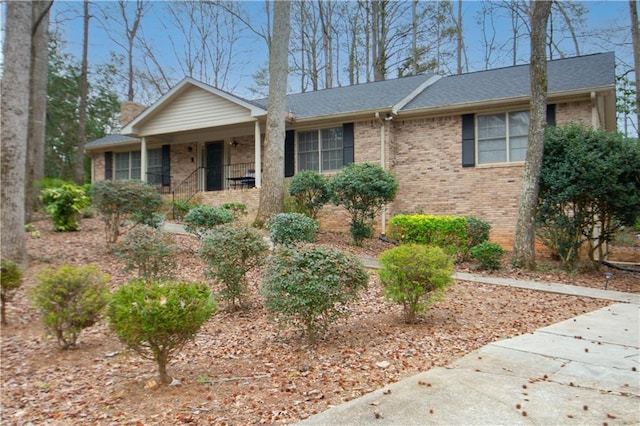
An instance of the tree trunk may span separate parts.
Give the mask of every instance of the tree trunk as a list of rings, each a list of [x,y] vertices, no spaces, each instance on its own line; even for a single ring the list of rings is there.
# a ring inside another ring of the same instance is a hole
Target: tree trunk
[[[78,126],[77,143],[77,150],[76,152],[74,180],[77,185],[82,185],[84,182],[84,149],[86,141],[87,108],[88,86],[88,51],[89,21],[90,17],[89,12],[89,0],[84,0],[84,16],[83,39],[82,62],[81,67],[80,82]]]
[[[33,3],[32,17],[33,21],[32,28],[31,56],[32,66],[31,70],[30,95],[29,135],[26,158],[25,181],[25,223],[31,222],[32,214],[36,208],[38,197],[35,184],[44,177],[44,161],[45,129],[47,98],[48,61],[48,40],[49,12],[53,1],[38,1]]]
[[[457,48],[456,46],[457,64],[457,74],[462,74],[463,70],[462,61],[462,54],[464,47],[463,35],[462,14],[462,0],[458,0],[458,12],[456,26]]]
[[[28,262],[25,237],[25,199],[26,157],[29,127],[29,111],[31,56],[32,3],[12,1],[5,4],[6,21],[12,24],[5,26],[5,36],[3,48],[4,67],[0,90],[1,90],[0,110],[1,120],[1,145],[0,202],[2,213],[0,221],[1,235],[1,251],[3,260],[12,261],[22,267],[26,267]]]
[[[168,356],[169,355],[159,350],[156,354],[156,361],[158,365],[159,378],[161,383],[166,384],[170,384],[172,381],[172,377],[168,375],[167,370]]]
[[[636,110],[638,127],[640,130],[640,34],[638,22],[638,16],[636,0],[630,0],[629,2],[631,19],[631,25],[633,48],[635,79],[636,103]]]
[[[551,7],[551,1],[531,1],[530,19],[531,23],[531,56],[530,73],[531,95],[527,153],[526,157],[515,233],[512,263],[517,266],[532,270],[535,269],[535,212],[538,199],[539,177],[542,163],[544,143],[544,129],[546,121],[547,79],[547,63],[545,53],[546,27]]]
[[[270,76],[265,147],[265,154],[263,184],[261,190],[259,207],[255,222],[260,227],[272,214],[279,213],[283,211],[285,122],[286,104],[286,94],[288,71],[288,50],[291,26],[290,21],[290,2],[280,1],[274,3],[274,16],[272,41],[269,51],[269,72]],[[256,157],[256,164],[260,164],[260,159]]]

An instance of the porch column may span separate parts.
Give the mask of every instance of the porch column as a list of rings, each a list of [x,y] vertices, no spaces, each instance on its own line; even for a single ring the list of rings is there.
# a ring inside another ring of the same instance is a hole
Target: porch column
[[[146,138],[143,136],[141,139],[141,169],[140,173],[141,173],[140,179],[144,182],[147,182],[147,166],[148,162],[147,155],[147,147]]]
[[[261,164],[261,135],[260,124],[257,119],[255,122],[254,148],[255,166],[255,186],[259,189],[261,186],[262,175]]]

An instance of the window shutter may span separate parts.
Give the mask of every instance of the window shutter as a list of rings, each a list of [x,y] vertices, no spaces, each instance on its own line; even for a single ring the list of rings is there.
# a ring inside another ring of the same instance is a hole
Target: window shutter
[[[295,173],[295,166],[294,162],[295,158],[295,130],[286,131],[285,140],[285,150],[284,154],[285,168],[285,177],[292,177]]]
[[[354,123],[343,123],[343,166],[349,165],[354,162]]]
[[[170,186],[170,145],[162,145],[162,186]]]
[[[475,146],[474,123],[474,114],[464,114],[462,117],[462,167],[471,167],[475,166]]]
[[[547,106],[546,113],[546,117],[547,125],[550,126],[556,126],[556,105],[554,104],[550,104],[548,105]]]
[[[111,180],[113,176],[113,152],[104,152],[105,173],[104,176],[105,180]]]

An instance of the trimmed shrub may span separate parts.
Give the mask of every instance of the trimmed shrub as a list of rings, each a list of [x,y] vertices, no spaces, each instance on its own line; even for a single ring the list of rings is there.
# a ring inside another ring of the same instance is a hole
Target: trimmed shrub
[[[449,255],[454,256],[458,260],[462,260],[468,251],[467,219],[465,217],[453,216],[441,216],[418,214],[413,215],[396,215],[390,219],[388,235],[392,238],[404,243],[413,243],[427,245],[434,245],[440,247]]]
[[[119,288],[111,297],[108,309],[110,328],[124,345],[144,358],[154,360],[157,364],[161,383],[171,383],[172,379],[167,373],[167,364],[173,356],[181,350],[187,342],[193,339],[197,332],[216,310],[216,305],[206,283],[154,282],[134,281]]]
[[[351,216],[350,232],[355,245],[361,245],[363,240],[372,236],[375,216],[387,202],[393,201],[397,192],[398,184],[393,175],[378,165],[370,163],[352,163],[345,167],[332,179],[330,187],[334,204],[343,206]]]
[[[490,234],[491,225],[487,222],[477,218],[473,216],[467,216],[466,219],[467,245],[469,249],[489,240]]]
[[[377,272],[384,287],[384,294],[387,299],[398,304],[402,305],[405,323],[411,323],[415,322],[417,315],[426,312],[430,304],[441,299],[444,295],[444,290],[454,282],[452,276],[454,271],[452,259],[440,247],[409,243],[385,251],[378,257],[382,268]]]
[[[138,271],[138,276],[141,280],[146,281],[169,279],[174,277],[176,264],[174,256],[177,250],[171,235],[164,234],[161,230],[156,229],[146,226],[142,226],[134,229],[127,233],[123,238],[115,247],[115,254],[125,262],[125,270],[129,271],[134,269]]]
[[[56,231],[64,232],[75,231],[79,230],[79,218],[81,211],[91,205],[91,201],[84,188],[72,183],[66,182],[58,186],[43,189],[41,193],[46,212],[51,216]]]
[[[498,243],[484,242],[478,245],[477,245],[470,250],[470,257],[479,262],[479,268],[485,270],[499,270],[501,265],[501,260],[505,252],[505,251]]]
[[[8,325],[6,318],[6,304],[12,300],[16,290],[22,285],[22,272],[14,262],[2,260],[0,268],[0,316],[1,324],[4,326]]]
[[[285,247],[279,249],[268,258],[266,267],[263,273],[263,283],[260,290],[266,308],[273,318],[284,324],[292,325],[300,330],[313,344],[326,331],[330,323],[349,314],[347,304],[356,299],[359,292],[367,287],[369,277],[360,261],[354,256],[336,249],[310,246],[295,248]]]
[[[315,242],[319,228],[318,222],[314,219],[300,213],[279,213],[271,216],[267,223],[267,230],[269,231],[271,240],[274,245],[280,244],[289,245],[299,242]]]
[[[108,180],[95,183],[92,187],[92,196],[94,205],[100,214],[105,225],[106,243],[116,243],[123,229],[128,230],[140,224],[145,224],[155,228],[160,227],[162,216],[158,213],[163,204],[163,198],[154,187],[140,181],[130,180]],[[126,223],[130,225],[125,228]]]
[[[244,304],[248,290],[247,273],[261,265],[267,255],[268,245],[260,232],[253,228],[246,226],[235,227],[228,225],[221,225],[213,229],[204,237],[199,254],[209,267],[206,272],[206,276],[221,284],[223,288],[219,295],[228,302],[230,308],[235,309]]]
[[[90,265],[78,267],[64,265],[56,269],[44,269],[36,277],[37,285],[31,289],[30,295],[35,306],[41,314],[46,329],[55,336],[61,349],[67,349],[75,345],[78,337],[82,330],[95,324],[100,318],[102,312],[108,301],[108,289],[107,284],[109,276],[99,271],[97,267]]]
[[[235,220],[233,212],[229,209],[204,205],[193,207],[184,218],[184,227],[186,231],[194,235],[200,239],[202,239],[205,234],[216,226],[232,222]]]
[[[329,181],[324,175],[316,171],[307,170],[295,174],[292,178],[289,187],[289,194],[294,198],[296,211],[306,215],[316,220],[318,211],[331,200],[331,193]]]

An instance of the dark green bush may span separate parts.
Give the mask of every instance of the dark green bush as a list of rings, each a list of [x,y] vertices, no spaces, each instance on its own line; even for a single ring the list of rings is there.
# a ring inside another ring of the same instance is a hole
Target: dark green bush
[[[490,234],[491,225],[487,222],[477,218],[473,216],[467,216],[466,218],[467,246],[469,248],[471,248],[489,240]]]
[[[167,362],[192,339],[204,323],[209,320],[217,308],[207,285],[203,283],[155,282],[134,281],[119,288],[112,296],[109,303],[108,314],[111,329],[124,345],[144,358],[155,360],[158,366],[161,383],[171,383],[172,379],[167,373]]]
[[[203,239],[199,255],[208,265],[206,276],[223,285],[223,290],[218,294],[234,309],[244,304],[248,290],[247,273],[261,265],[267,254],[268,245],[261,233],[256,229],[246,226],[235,227],[228,225],[223,225],[213,228]]]
[[[232,222],[235,220],[233,212],[229,209],[204,205],[200,205],[191,209],[184,219],[184,226],[185,230],[201,239],[205,234],[216,226]]]
[[[489,270],[499,270],[501,265],[501,260],[505,252],[505,251],[498,243],[484,242],[478,245],[477,245],[470,250],[470,257],[479,262],[480,269]]]
[[[343,206],[351,216],[350,230],[354,244],[361,245],[363,240],[373,235],[373,225],[375,216],[387,202],[393,201],[397,192],[398,184],[393,175],[378,165],[370,163],[352,163],[345,167],[332,179],[330,187],[334,204]]]
[[[294,198],[296,211],[315,219],[317,218],[317,214],[322,207],[331,200],[331,193],[329,181],[324,175],[316,171],[307,170],[295,174],[291,180],[289,187],[289,194]]]
[[[175,220],[183,220],[183,219],[192,207],[188,202],[184,201],[172,201],[170,205],[171,209],[172,217]]]
[[[42,315],[44,327],[56,337],[59,345],[63,350],[75,346],[78,337],[82,330],[95,324],[100,318],[102,312],[108,301],[108,289],[107,284],[109,276],[101,272],[93,265],[75,267],[64,265],[56,269],[44,269],[36,277],[37,284],[31,290],[30,295],[35,306]]]
[[[61,185],[43,189],[41,195],[45,210],[51,217],[56,231],[66,232],[79,230],[79,218],[80,214],[86,207],[90,206],[91,201],[84,188],[72,183],[65,182]]]
[[[107,243],[116,243],[123,229],[128,230],[140,224],[145,224],[156,228],[161,224],[159,210],[164,202],[156,188],[140,181],[130,180],[108,180],[92,184],[92,196],[94,205],[100,214],[105,225],[106,239]]]
[[[384,294],[386,298],[403,306],[405,322],[410,323],[415,322],[417,314],[425,312],[431,303],[441,299],[444,294],[444,289],[453,283],[452,275],[454,271],[452,259],[440,247],[409,243],[385,251],[378,257],[382,268],[377,272],[384,287]]]
[[[22,272],[14,262],[2,260],[0,270],[0,321],[3,326],[9,325],[6,319],[6,304],[12,300],[15,292],[22,284]]]
[[[274,245],[280,244],[289,245],[299,242],[315,242],[319,228],[318,221],[300,213],[280,213],[271,216],[267,223],[267,228],[270,234],[270,238]]]
[[[465,217],[453,216],[441,216],[418,214],[413,215],[397,215],[391,218],[388,230],[388,235],[392,238],[404,243],[414,243],[428,245],[434,245],[440,247],[449,255],[453,256],[458,260],[462,260],[468,251],[467,243],[468,239],[467,230],[467,220]]]
[[[357,298],[358,292],[366,288],[368,283],[368,275],[361,263],[355,256],[335,249],[309,246],[295,248],[284,247],[273,253],[268,259],[263,275],[263,283],[260,290],[266,308],[269,313],[284,324],[290,324],[301,330],[311,342],[315,342],[320,335],[326,331],[330,323],[349,314],[347,304]]]
[[[146,281],[170,279],[174,277],[176,265],[175,256],[177,248],[173,242],[172,236],[164,233],[160,230],[146,226],[142,226],[132,230],[124,236],[122,240],[115,245],[115,254],[125,262],[125,268],[127,271],[135,269],[138,273],[138,278]]]

